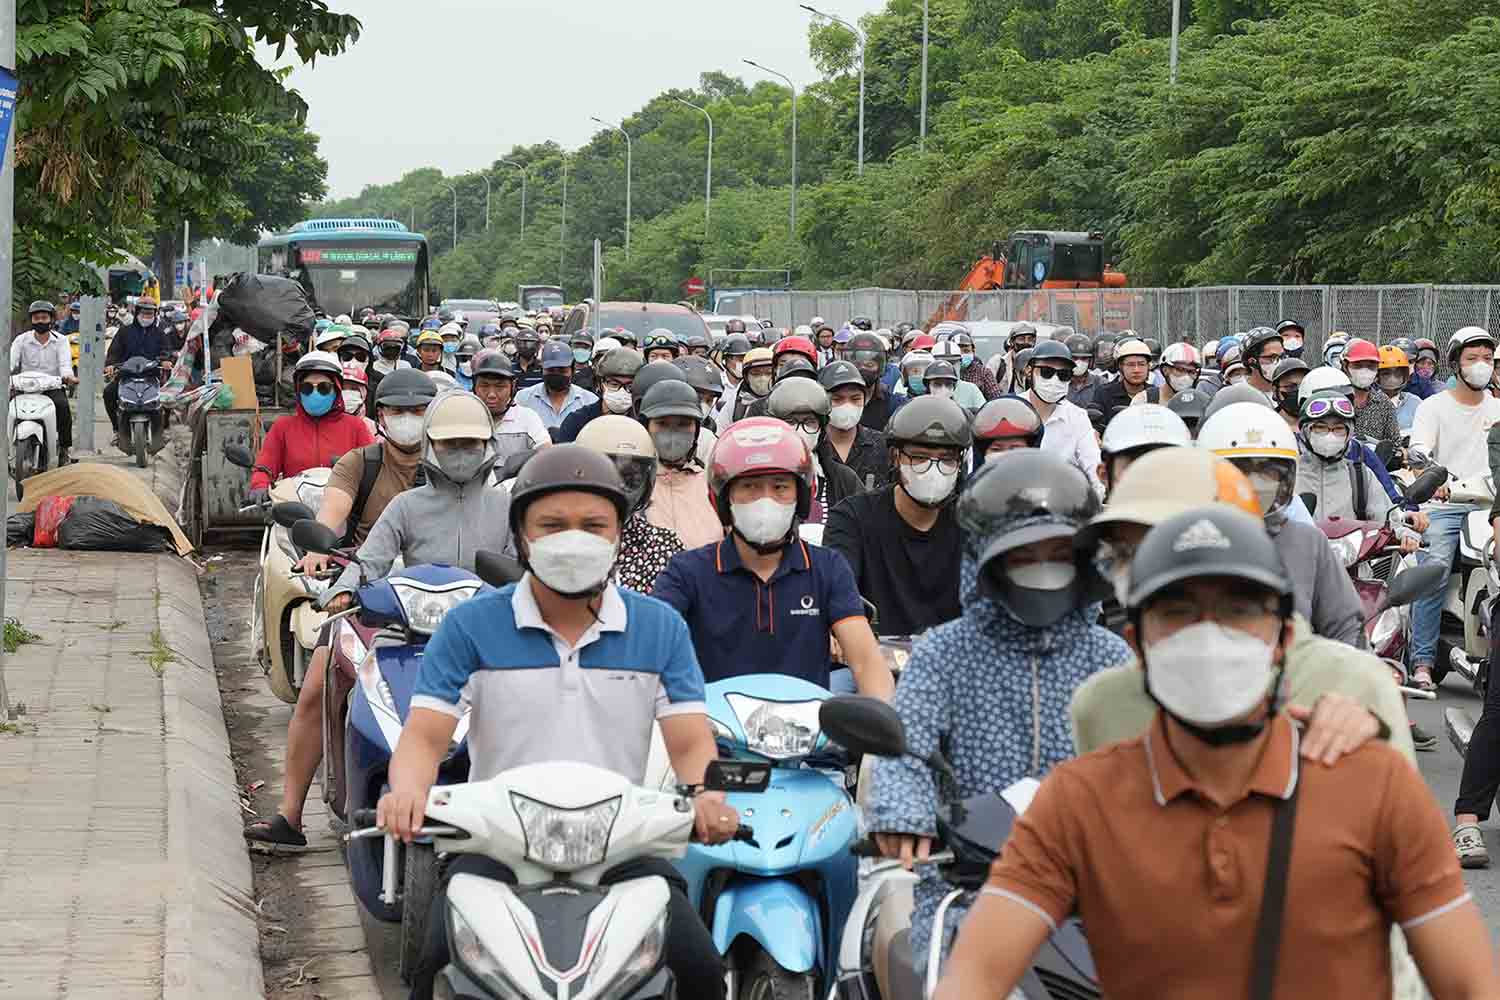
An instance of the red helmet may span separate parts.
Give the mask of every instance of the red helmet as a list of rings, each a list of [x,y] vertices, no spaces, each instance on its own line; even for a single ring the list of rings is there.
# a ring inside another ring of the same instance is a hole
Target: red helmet
[[[789,352],[800,354],[805,357],[815,366],[817,365],[817,351],[811,339],[801,336],[789,336],[783,338],[776,343],[773,349],[773,359],[778,359],[784,354]]]
[[[395,341],[405,344],[406,340],[406,333],[400,329],[395,327],[389,327],[380,331],[377,336],[377,344]]]
[[[1348,342],[1342,359],[1346,364],[1357,362],[1379,362],[1380,358],[1378,348],[1370,341],[1356,337]]]
[[[936,338],[929,334],[920,333],[910,341],[910,350],[929,350],[935,346],[937,342]]]
[[[802,440],[789,425],[774,417],[749,417],[730,425],[720,436],[709,457],[708,478],[710,497],[723,525],[731,526],[731,510],[728,495],[729,486],[738,478],[767,473],[790,473],[798,478],[797,516],[804,519],[809,515],[812,494],[816,481],[810,453]]]
[[[346,387],[351,383],[357,384],[363,387],[368,387],[368,379],[365,364],[354,361],[342,363],[341,368],[344,383]]]

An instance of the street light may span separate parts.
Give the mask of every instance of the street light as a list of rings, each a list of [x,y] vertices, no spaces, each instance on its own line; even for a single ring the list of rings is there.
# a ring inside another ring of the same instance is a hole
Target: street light
[[[792,118],[791,151],[792,166],[791,175],[791,238],[795,243],[796,235],[796,200],[797,178],[797,91],[793,82],[787,75],[771,69],[747,58],[743,60],[746,64],[783,79],[791,89],[792,99]]]
[[[1175,86],[1177,75],[1179,37],[1180,29],[1180,0],[1173,0],[1172,7],[1172,21],[1169,60],[1169,71],[1170,85]]]
[[[524,243],[524,232],[526,208],[527,171],[524,166],[514,161],[506,159],[502,159],[497,162],[515,167],[521,172],[522,180],[522,198],[521,205],[520,236],[520,241]]]
[[[677,102],[702,113],[708,122],[708,137],[705,191],[705,241],[709,235],[711,195],[713,136],[714,129],[712,118],[706,109],[676,96],[672,98]]]
[[[487,172],[482,175],[486,189],[485,232],[489,232],[490,218],[491,190],[491,183]]]
[[[565,262],[566,211],[567,207],[567,173],[570,157],[568,153],[563,153],[562,198],[562,212],[560,225],[559,248],[559,286],[562,286]]]
[[[859,57],[860,65],[859,88],[858,143],[858,157],[857,174],[862,177],[864,160],[865,80],[865,66],[866,36],[863,31],[848,21],[805,4],[801,4],[802,9],[839,24],[854,33],[859,43]]]
[[[625,238],[625,254],[629,261],[631,212],[631,175],[633,154],[631,138],[621,125],[608,122],[597,117],[591,116],[591,120],[619,132],[625,139],[627,143]]]
[[[456,251],[458,236],[458,208],[456,188],[450,184],[445,184],[452,195],[453,201],[453,249]]]
[[[921,69],[921,91],[919,141],[919,152],[925,152],[925,140],[927,129],[928,64],[928,53],[929,37],[928,0],[923,0],[923,23]]]

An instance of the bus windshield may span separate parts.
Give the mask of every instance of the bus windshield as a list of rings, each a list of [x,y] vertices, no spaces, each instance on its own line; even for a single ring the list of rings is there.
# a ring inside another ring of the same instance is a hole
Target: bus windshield
[[[410,316],[418,315],[425,295],[425,257],[421,243],[382,241],[365,245],[344,241],[319,245],[315,242],[303,241],[299,245],[300,280],[308,290],[316,308],[328,315],[354,314],[368,306],[379,312]]]
[[[540,311],[564,304],[564,298],[560,288],[546,286],[538,286],[525,289],[522,293],[521,305],[524,310],[531,311]]]

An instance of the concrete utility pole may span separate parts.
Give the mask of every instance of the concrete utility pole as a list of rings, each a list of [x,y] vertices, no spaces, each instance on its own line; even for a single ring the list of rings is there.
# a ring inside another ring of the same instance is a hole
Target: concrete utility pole
[[[526,212],[527,169],[519,163],[511,160],[503,159],[498,162],[516,167],[521,172],[522,180],[522,195],[519,239],[524,244],[524,232]]]
[[[453,204],[453,248],[456,252],[458,237],[458,208],[456,188],[450,184],[445,184],[452,196]]]
[[[700,112],[707,119],[708,128],[707,160],[705,190],[705,242],[709,237],[711,194],[713,141],[714,129],[712,117],[706,109],[681,98],[673,97],[675,101]]]
[[[103,329],[107,299],[102,297],[87,297],[82,300],[79,332],[80,344],[79,369],[74,375],[80,379],[77,393],[78,417],[74,425],[75,449],[83,451],[95,451],[94,423],[96,400],[101,388],[101,375],[104,344]]]
[[[625,138],[627,145],[626,182],[625,249],[625,255],[628,262],[630,255],[631,197],[631,182],[633,151],[631,138],[621,125],[608,122],[600,118],[591,116],[591,120],[617,131]]]
[[[929,5],[928,0],[923,0],[923,19],[921,69],[921,92],[919,138],[919,152],[925,152],[925,139],[927,131],[928,82],[929,11]]]
[[[1169,70],[1170,84],[1175,86],[1177,75],[1179,37],[1180,29],[1180,0],[1172,0],[1172,23],[1169,62]]]
[[[854,34],[859,43],[859,60],[860,64],[859,81],[858,146],[857,174],[862,177],[864,157],[865,117],[865,58],[867,38],[863,31],[847,20],[812,7],[806,4],[801,4],[802,9],[841,25]]]
[[[562,211],[560,224],[559,249],[559,287],[562,287],[565,262],[566,215],[567,205],[567,175],[570,156],[563,153],[562,188]]]
[[[795,85],[787,75],[749,59],[743,59],[746,64],[778,77],[785,81],[791,90],[792,100],[791,145],[791,201],[790,216],[791,238],[794,243],[796,239],[796,204],[797,182],[797,91]]]
[[[185,219],[183,223],[183,246],[181,256],[183,279],[184,285],[190,285],[188,278],[188,273],[191,266],[190,255],[190,222]],[[174,287],[172,297],[178,297],[181,290]],[[179,297],[187,298],[185,293]]]
[[[486,172],[482,177],[484,181],[486,189],[485,218],[485,231],[488,232],[490,227],[491,185],[489,176]]]
[[[4,323],[4,364],[0,364],[0,399],[9,400],[9,354],[13,332],[14,214],[14,124],[12,120],[0,165],[0,322]],[[0,67],[15,67],[16,17],[16,0],[0,0]],[[4,671],[4,647],[0,643],[0,725],[9,720],[9,704]],[[5,548],[0,546],[0,624],[5,618],[5,599],[3,582],[7,577]],[[10,477],[6,475],[6,489],[0,492],[0,524],[9,515]],[[0,466],[10,470],[8,434],[0,438]],[[15,94],[2,95],[14,114]]]

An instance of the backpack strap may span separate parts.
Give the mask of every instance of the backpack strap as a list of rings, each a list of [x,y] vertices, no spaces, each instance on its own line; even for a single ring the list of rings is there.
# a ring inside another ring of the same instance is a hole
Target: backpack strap
[[[347,521],[348,525],[344,542],[346,546],[352,544],[356,528],[360,521],[366,504],[383,465],[383,445],[377,442],[361,448],[363,460],[363,473]]]
[[[1352,481],[1354,515],[1356,519],[1362,521],[1367,519],[1367,482],[1365,476],[1365,466],[1363,462],[1352,460],[1348,462]]]

